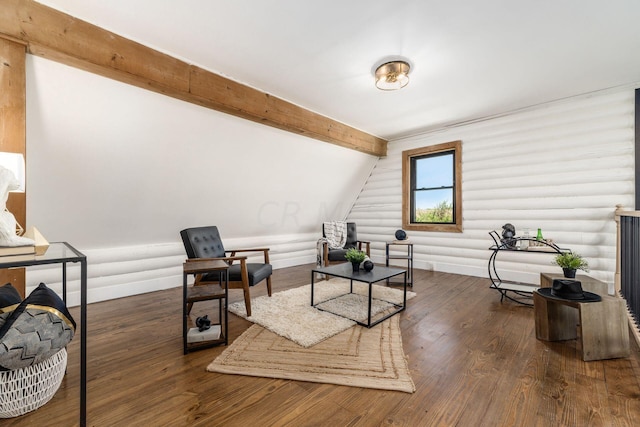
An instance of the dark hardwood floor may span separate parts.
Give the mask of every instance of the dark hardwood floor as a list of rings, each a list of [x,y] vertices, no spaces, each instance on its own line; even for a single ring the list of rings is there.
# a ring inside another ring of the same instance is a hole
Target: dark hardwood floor
[[[416,270],[414,291],[418,293],[401,315],[403,343],[417,390],[414,394],[284,380],[208,373],[204,369],[225,347],[217,347],[182,355],[180,288],[88,305],[88,426],[499,426],[640,426],[640,353],[634,342],[630,358],[584,363],[576,350],[576,342],[546,343],[535,339],[533,309],[510,302],[501,303],[499,294],[489,288],[489,279]],[[78,424],[79,387],[79,344],[73,340],[69,348],[68,372],[61,388],[49,403],[36,411],[19,418],[0,420],[0,426],[70,426]],[[272,282],[275,292],[309,283],[311,265],[276,270]],[[234,340],[250,326],[249,322],[230,313],[230,339]],[[253,290],[253,296],[266,295],[266,286],[260,285]],[[231,290],[231,302],[241,301],[241,291]],[[79,321],[78,309],[71,311]]]

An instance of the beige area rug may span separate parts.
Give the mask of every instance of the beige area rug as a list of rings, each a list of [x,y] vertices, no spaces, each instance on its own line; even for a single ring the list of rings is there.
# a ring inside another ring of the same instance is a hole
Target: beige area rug
[[[251,299],[252,317],[247,317],[244,302],[231,303],[227,309],[233,313],[261,326],[304,347],[311,347],[355,325],[355,320],[366,321],[367,315],[367,303],[368,285],[364,283],[354,282],[353,287],[354,294],[344,295],[350,293],[349,280],[338,278],[334,278],[328,281],[320,281],[314,284],[314,302],[320,306],[322,311],[311,306],[311,286],[307,285],[273,294],[272,297],[264,296]],[[373,285],[372,316],[393,307],[393,303],[402,303],[403,297],[402,289]],[[415,296],[415,292],[407,291],[407,300]]]
[[[358,326],[346,330],[310,348],[305,348],[258,325],[253,325],[238,338],[219,356],[207,367],[207,371],[221,373],[296,380],[359,387],[398,391],[413,393],[415,389],[403,350],[399,323],[400,317],[396,315],[370,329]]]

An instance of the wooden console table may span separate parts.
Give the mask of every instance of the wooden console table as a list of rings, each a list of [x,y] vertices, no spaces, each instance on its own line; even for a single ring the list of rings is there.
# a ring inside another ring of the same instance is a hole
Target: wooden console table
[[[560,300],[547,297],[537,292],[533,293],[536,338],[545,341],[559,341],[577,339],[578,347],[584,361],[628,357],[630,353],[628,328],[624,300],[607,294],[607,284],[587,276],[580,275],[575,278],[581,282],[583,290],[596,293],[602,297],[602,302],[582,302],[578,300]],[[554,278],[563,278],[561,274],[540,273],[541,287],[550,287]]]

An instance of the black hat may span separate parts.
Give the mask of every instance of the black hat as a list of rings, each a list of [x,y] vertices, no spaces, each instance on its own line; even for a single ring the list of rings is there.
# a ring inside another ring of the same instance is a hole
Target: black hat
[[[554,279],[551,288],[539,288],[537,292],[546,297],[561,300],[566,300],[580,302],[596,302],[601,301],[600,295],[582,290],[581,282],[576,280],[560,279]]]

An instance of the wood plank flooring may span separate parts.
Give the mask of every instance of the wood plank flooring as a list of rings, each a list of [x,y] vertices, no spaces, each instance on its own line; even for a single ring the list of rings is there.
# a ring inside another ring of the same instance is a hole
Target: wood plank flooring
[[[459,275],[416,270],[414,288],[418,296],[409,301],[401,320],[404,347],[417,390],[414,394],[284,380],[207,373],[204,368],[226,347],[211,348],[183,355],[181,335],[181,288],[88,305],[88,426],[485,426],[640,426],[640,353],[634,341],[630,358],[583,363],[576,349],[576,342],[546,343],[535,339],[533,309],[510,302],[501,303],[499,293],[490,289],[488,279]],[[79,386],[79,344],[73,340],[69,348],[68,372],[61,388],[49,403],[36,411],[19,418],[0,420],[0,426],[70,426],[78,424]],[[275,270],[273,280],[274,292],[310,283],[310,265]],[[248,321],[230,314],[229,334],[232,341],[251,325]],[[266,295],[266,286],[260,285],[252,290],[252,296]],[[241,301],[241,290],[230,290],[231,302]],[[206,314],[206,303],[199,303],[194,309],[194,314]],[[78,309],[71,312],[79,320]]]

